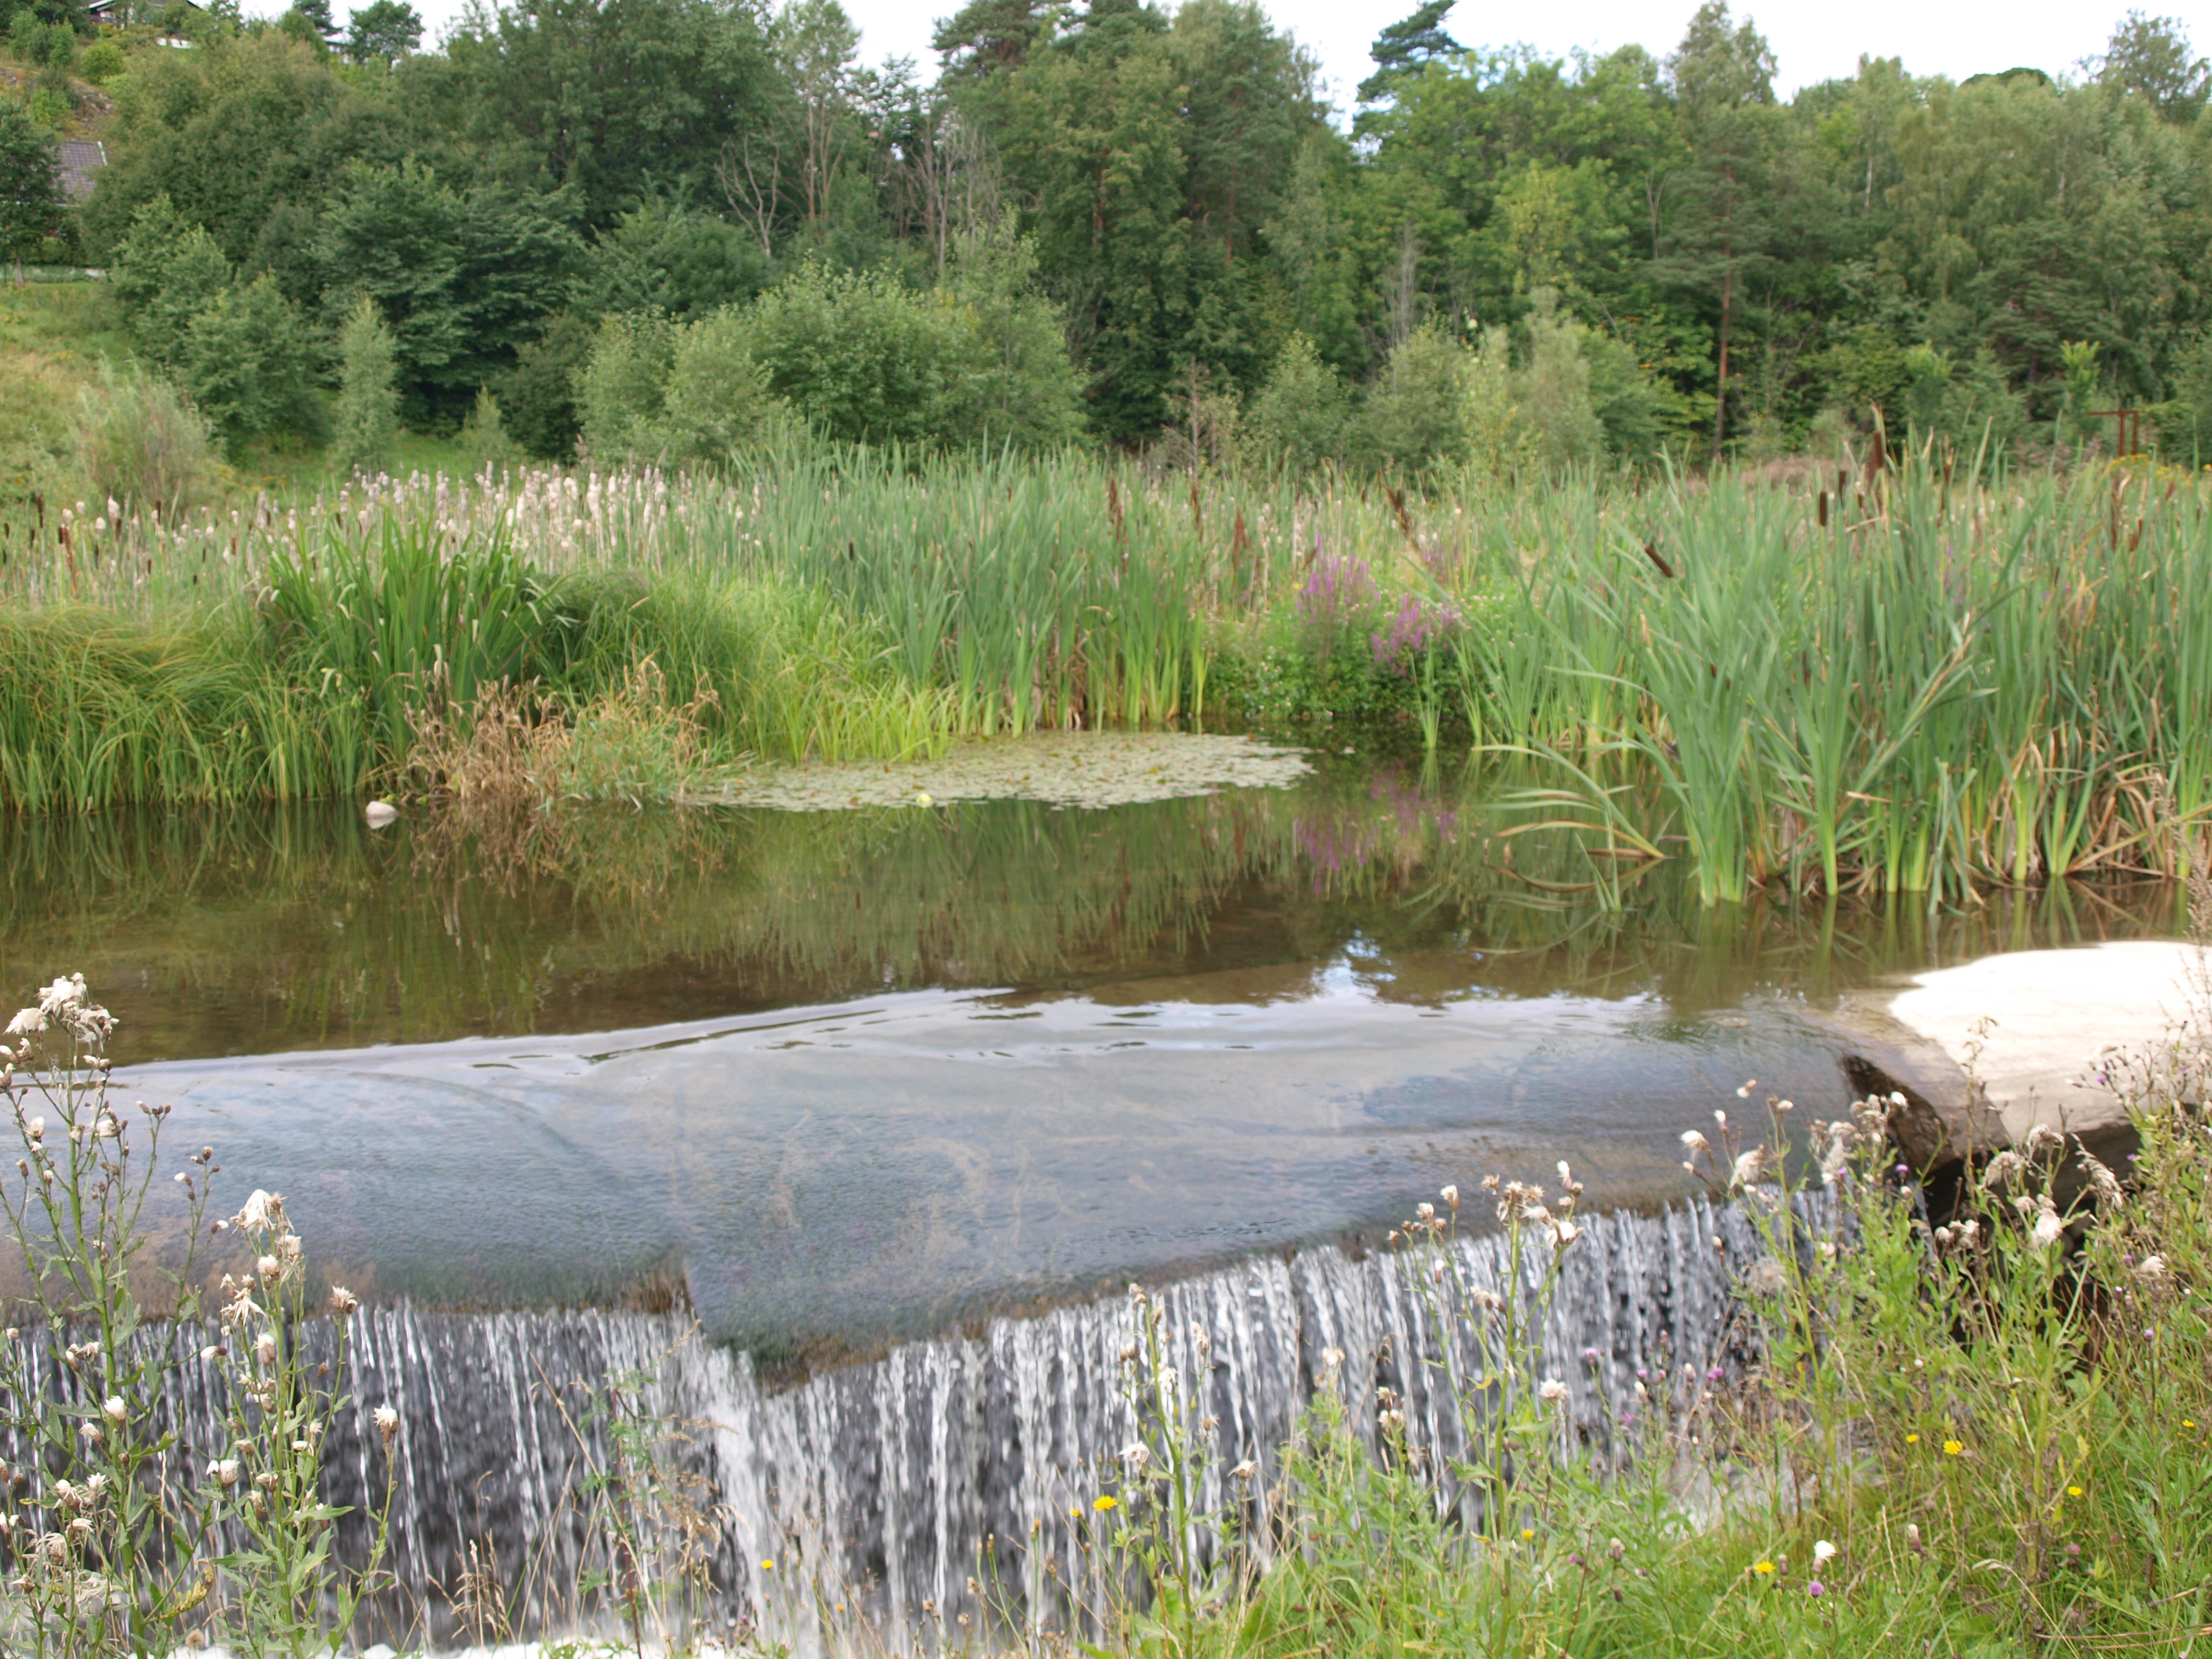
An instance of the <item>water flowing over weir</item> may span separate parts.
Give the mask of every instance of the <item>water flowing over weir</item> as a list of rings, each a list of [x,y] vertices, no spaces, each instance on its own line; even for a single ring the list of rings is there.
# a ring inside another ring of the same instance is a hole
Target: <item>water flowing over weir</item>
[[[356,1314],[349,1390],[364,1409],[345,1415],[325,1452],[331,1501],[357,1508],[342,1528],[342,1553],[356,1554],[366,1540],[360,1511],[381,1495],[381,1462],[363,1442],[367,1406],[390,1403],[402,1416],[390,1560],[398,1584],[359,1633],[445,1645],[462,1640],[451,1598],[475,1545],[497,1559],[518,1634],[576,1626],[576,1583],[592,1541],[574,1492],[585,1443],[602,1448],[580,1389],[629,1370],[652,1373],[645,1407],[688,1426],[686,1460],[721,1505],[712,1616],[720,1625],[744,1620],[803,1653],[827,1649],[823,1615],[865,1618],[888,1647],[921,1650],[988,1614],[969,1581],[984,1577],[994,1613],[1011,1607],[1030,1628],[1066,1628],[1075,1613],[1067,1589],[1094,1589],[1070,1510],[1088,1519],[1117,1453],[1138,1431],[1118,1356],[1133,1333],[1129,1303],[1118,1297],[992,1324],[982,1335],[910,1345],[778,1393],[761,1387],[747,1356],[691,1340],[684,1317],[623,1312],[462,1315],[381,1307]],[[1222,1471],[1249,1455],[1267,1482],[1333,1347],[1348,1355],[1340,1376],[1354,1422],[1372,1439],[1378,1384],[1402,1393],[1413,1440],[1448,1455],[1461,1445],[1458,1418],[1431,1364],[1443,1352],[1411,1256],[1320,1249],[1244,1263],[1158,1289],[1170,1363],[1206,1382],[1220,1445],[1206,1506],[1224,1501]],[[1727,1363],[1735,1279],[1766,1248],[1741,1209],[1695,1203],[1657,1214],[1595,1217],[1569,1251],[1544,1334],[1547,1372],[1568,1382],[1570,1413],[1590,1433],[1603,1435],[1610,1406],[1633,1395],[1639,1373]],[[223,1439],[209,1370],[188,1365],[167,1402],[191,1444]],[[1468,1285],[1507,1291],[1503,1237],[1462,1237],[1451,1250]],[[1825,1226],[1826,1202],[1800,1200],[1802,1222]],[[1532,1295],[1539,1265],[1530,1251],[1522,1296]]]

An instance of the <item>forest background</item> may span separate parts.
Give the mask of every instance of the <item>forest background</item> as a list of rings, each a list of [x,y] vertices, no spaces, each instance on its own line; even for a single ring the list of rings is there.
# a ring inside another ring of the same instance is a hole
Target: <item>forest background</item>
[[[1752,21],[1707,3],[1663,61],[1637,47],[1562,61],[1455,41],[1437,0],[1383,30],[1346,123],[1316,100],[1312,61],[1253,3],[974,0],[939,27],[939,70],[866,67],[836,1],[568,0],[472,12],[433,51],[404,0],[377,0],[339,27],[320,0],[265,23],[181,1],[118,5],[96,24],[79,0],[31,0],[7,32],[17,97],[0,99],[0,235],[16,260],[106,270],[96,294],[18,289],[0,437],[0,490],[16,508],[77,478],[149,492],[149,422],[252,476],[392,466],[415,441],[463,441],[468,459],[718,460],[793,428],[872,444],[1148,447],[1304,471],[1759,460],[1863,442],[1877,422],[2028,457],[2135,441],[2101,411],[2144,408],[2142,439],[2190,463],[2212,433],[2212,133],[2206,67],[2175,21],[2130,13],[2100,58],[2066,76],[2015,67],[1952,84],[1885,58],[1778,100],[1774,58]],[[52,141],[91,136],[107,159],[82,200],[61,190]],[[121,479],[100,428],[121,420],[134,435]]]

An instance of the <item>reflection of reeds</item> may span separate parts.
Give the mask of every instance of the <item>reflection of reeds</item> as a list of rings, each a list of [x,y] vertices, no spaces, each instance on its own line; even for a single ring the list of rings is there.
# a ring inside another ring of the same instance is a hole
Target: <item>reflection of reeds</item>
[[[1686,1008],[1725,1006],[1765,984],[1820,994],[1879,972],[1995,949],[2172,930],[2181,920],[2176,886],[2064,884],[1942,916],[1915,905],[1848,899],[1832,909],[1779,899],[1708,911],[1680,860],[1620,875],[1576,834],[1521,833],[1498,805],[1525,775],[1486,769],[1430,780],[1414,768],[1322,775],[1298,788],[1151,803],[1097,816],[1018,802],[820,814],[486,804],[482,810],[421,809],[380,836],[346,809],[21,820],[0,842],[0,977],[24,984],[58,952],[115,985],[125,1057],[431,1040],[471,1032],[601,1028],[934,986],[1075,988],[1335,955],[1350,938],[1404,968],[1377,995],[1657,991]]]

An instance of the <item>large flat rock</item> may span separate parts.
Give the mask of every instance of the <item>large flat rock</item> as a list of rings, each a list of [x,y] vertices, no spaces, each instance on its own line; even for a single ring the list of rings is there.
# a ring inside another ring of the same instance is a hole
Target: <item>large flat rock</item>
[[[2142,1052],[2171,1044],[2191,1029],[2203,1006],[2206,966],[2203,950],[2185,941],[2127,941],[2078,948],[2002,954],[1917,975],[1890,995],[1864,999],[1854,1013],[1869,1029],[1890,1032],[1926,1066],[1938,1052],[1955,1067],[1960,1085],[1942,1084],[1954,1110],[1968,1113],[1984,1102],[2009,1140],[2021,1141],[2039,1121],[2095,1146],[2129,1131],[2125,1104],[2092,1074],[2099,1054],[2115,1048]]]

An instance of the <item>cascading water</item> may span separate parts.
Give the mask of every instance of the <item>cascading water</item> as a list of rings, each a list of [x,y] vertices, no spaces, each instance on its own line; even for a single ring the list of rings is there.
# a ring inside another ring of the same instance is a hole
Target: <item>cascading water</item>
[[[992,1324],[981,1336],[913,1344],[778,1393],[760,1386],[748,1357],[690,1338],[684,1317],[614,1311],[478,1316],[370,1307],[354,1315],[348,1391],[361,1409],[343,1414],[325,1452],[330,1500],[355,1509],[341,1527],[341,1553],[358,1554],[386,1477],[368,1409],[387,1403],[398,1412],[389,1566],[394,1579],[361,1635],[447,1646],[468,1637],[454,1600],[465,1573],[495,1568],[514,1635],[608,1621],[579,1604],[579,1579],[605,1553],[579,1484],[607,1461],[608,1435],[592,1392],[625,1375],[637,1378],[640,1412],[681,1429],[680,1462],[701,1484],[713,1588],[700,1616],[723,1628],[744,1620],[799,1652],[824,1651],[834,1624],[864,1620],[886,1647],[926,1650],[969,1621],[1012,1614],[1031,1628],[1068,1627],[1096,1566],[1081,1538],[1120,1449],[1139,1432],[1120,1355],[1133,1328],[1130,1304],[1116,1298]],[[1462,1431],[1437,1360],[1473,1353],[1464,1330],[1441,1333],[1414,1255],[1321,1249],[1245,1263],[1156,1290],[1168,1363],[1206,1382],[1219,1443],[1201,1507],[1236,1501],[1223,1472],[1249,1456],[1263,1490],[1312,1390],[1333,1375],[1362,1434],[1375,1437],[1378,1385],[1401,1395],[1412,1437],[1449,1457]],[[1545,1373],[1567,1381],[1571,1419],[1599,1436],[1645,1375],[1725,1364],[1741,1271],[1768,1248],[1744,1209],[1697,1202],[1655,1214],[1590,1218],[1566,1254],[1541,1331]],[[165,1407],[189,1447],[227,1439],[216,1367],[189,1363],[171,1376]],[[1465,1286],[1532,1298],[1542,1267],[1532,1258],[1513,1287],[1502,1236],[1460,1237],[1447,1248]],[[1801,1226],[1826,1225],[1825,1199],[1799,1200]],[[304,1334],[326,1354],[337,1334],[325,1324]],[[1331,1348],[1349,1357],[1333,1374],[1322,1358]]]

